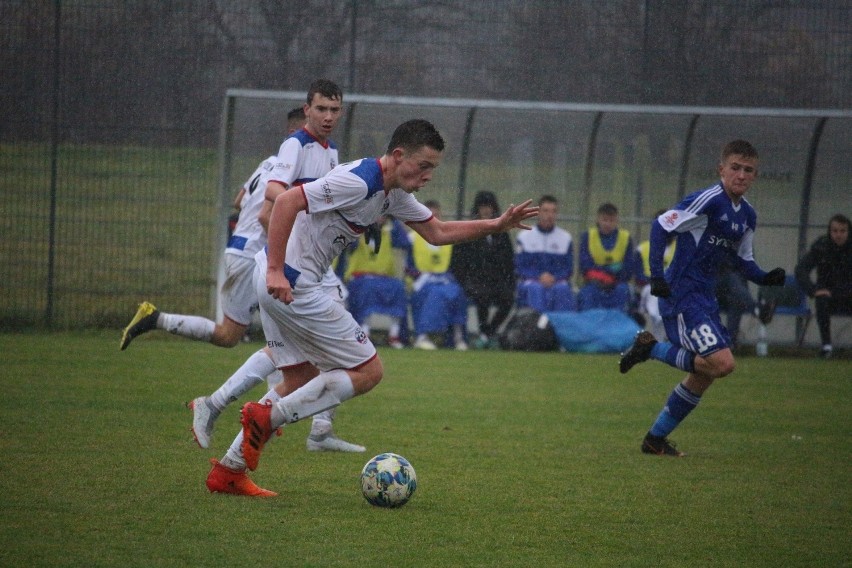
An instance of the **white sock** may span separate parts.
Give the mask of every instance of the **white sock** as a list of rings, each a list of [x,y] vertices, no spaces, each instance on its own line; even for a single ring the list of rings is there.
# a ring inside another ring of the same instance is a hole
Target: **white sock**
[[[173,334],[197,340],[209,342],[213,335],[216,323],[204,317],[178,314],[170,314],[161,312],[157,321],[157,328],[165,330]]]
[[[220,462],[225,466],[232,470],[241,471],[246,469],[246,463],[241,450],[243,438],[243,431],[241,429]],[[268,400],[274,405],[281,398],[273,388],[257,401],[262,403]],[[275,438],[274,435],[270,440]]]
[[[457,345],[464,341],[464,337],[463,330],[461,325],[454,325],[454,343]]]
[[[400,334],[400,325],[398,322],[391,324],[391,325],[388,332],[389,337],[391,337],[398,338]]]
[[[265,378],[276,370],[275,365],[263,349],[251,355],[239,369],[217,390],[210,397],[210,402],[212,406],[220,411],[257,385],[263,382]]]
[[[310,436],[318,438],[322,438],[332,433],[332,425],[336,411],[336,407],[318,413],[313,416],[311,431]]]
[[[338,369],[333,371],[323,372],[303,386],[285,397],[273,405],[271,416],[271,425],[273,429],[278,427],[285,423],[291,423],[334,407],[355,396],[353,383],[346,371]]]

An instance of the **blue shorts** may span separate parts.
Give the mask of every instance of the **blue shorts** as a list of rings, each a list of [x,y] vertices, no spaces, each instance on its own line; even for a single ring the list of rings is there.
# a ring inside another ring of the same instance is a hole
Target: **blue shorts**
[[[673,315],[665,316],[663,320],[667,336],[670,342],[696,354],[705,357],[715,352],[731,347],[731,338],[729,332],[721,322],[718,311],[709,313],[704,309],[699,307],[685,309]]]

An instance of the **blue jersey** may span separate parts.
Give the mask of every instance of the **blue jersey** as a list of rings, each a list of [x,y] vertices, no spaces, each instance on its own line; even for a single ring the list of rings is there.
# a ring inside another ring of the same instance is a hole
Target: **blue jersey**
[[[537,279],[543,272],[549,272],[558,280],[569,280],[573,271],[573,246],[571,234],[559,227],[554,227],[544,232],[537,224],[532,230],[522,231],[518,234],[514,261],[517,274],[523,279]]]
[[[651,238],[650,265],[652,278],[665,276],[672,290],[672,297],[660,301],[661,314],[665,317],[695,308],[712,313],[718,312],[715,291],[716,276],[723,259],[727,256],[752,282],[761,282],[766,273],[754,262],[752,245],[757,216],[752,206],[743,197],[738,204],[734,204],[721,185],[717,184],[688,195],[672,209],[659,216],[652,225]],[[669,233],[676,233],[676,249],[671,265],[663,272],[663,258]]]

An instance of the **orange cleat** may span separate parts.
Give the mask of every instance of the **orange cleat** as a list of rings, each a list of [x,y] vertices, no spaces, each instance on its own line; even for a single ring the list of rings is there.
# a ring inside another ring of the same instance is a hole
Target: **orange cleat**
[[[271,426],[271,402],[267,401],[263,404],[254,402],[245,403],[241,411],[241,423],[243,427],[243,438],[241,448],[248,469],[253,471],[257,468],[260,456],[265,444],[274,432]]]
[[[214,457],[210,461],[213,466],[206,481],[206,486],[211,493],[223,493],[255,497],[274,497],[279,494],[262,488],[258,486],[250,479],[244,471],[235,471],[228,468],[218,462]]]

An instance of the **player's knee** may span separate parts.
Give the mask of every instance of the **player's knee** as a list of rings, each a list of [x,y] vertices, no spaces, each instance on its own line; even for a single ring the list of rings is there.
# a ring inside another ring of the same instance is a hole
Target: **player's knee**
[[[731,358],[719,361],[718,360],[714,366],[713,373],[716,378],[724,377],[731,374],[735,370],[736,366],[734,359],[731,356]]]
[[[211,341],[214,345],[228,348],[236,346],[241,340],[245,334],[246,327],[226,318],[223,323],[216,325]]]
[[[376,357],[366,365],[358,370],[356,373],[352,374],[353,381],[353,385],[357,394],[362,394],[367,392],[379,384],[383,377],[383,366],[380,359]]]

